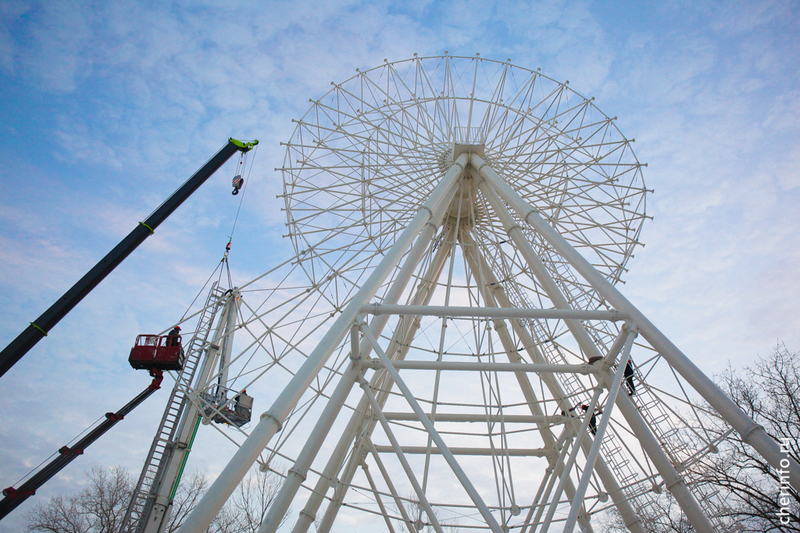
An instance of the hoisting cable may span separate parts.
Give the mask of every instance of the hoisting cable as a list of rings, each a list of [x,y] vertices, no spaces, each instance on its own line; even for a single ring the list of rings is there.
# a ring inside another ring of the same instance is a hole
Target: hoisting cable
[[[217,286],[221,282],[223,273],[222,266],[224,263],[228,281],[228,286],[233,287],[232,278],[228,262],[228,257],[232,244],[232,240],[236,227],[249,181],[258,147],[257,141],[251,148],[253,150],[244,151],[240,152],[239,159],[233,180],[233,184],[234,188],[233,195],[238,195],[240,187],[242,192],[233,223],[227,244],[222,258],[203,286],[192,301],[181,318],[180,323],[184,320],[201,294],[203,294],[219,268],[219,275],[217,279]],[[250,151],[253,151],[253,159],[248,158]],[[245,175],[244,179],[241,177]]]
[[[203,286],[189,305],[178,323],[182,323],[185,319],[187,315],[192,308],[195,303],[200,296],[200,295],[204,293],[206,288],[216,273],[218,269],[221,269],[222,262],[219,262]]]
[[[233,284],[228,261],[228,257],[231,247],[233,237],[241,210],[252,170],[256,154],[259,147],[256,145],[253,150],[253,158],[249,160],[250,164],[248,168],[249,152],[241,152],[239,156],[239,160],[236,174],[234,178],[234,195],[238,194],[239,188],[236,187],[237,179],[242,180],[239,185],[242,189],[242,193],[239,204],[234,219],[228,241],[222,261],[225,263],[228,280],[228,286],[232,288]],[[241,177],[246,174],[245,180]]]
[[[257,145],[252,149],[253,157],[250,161],[250,165],[248,169],[247,166],[249,152],[240,153],[239,164],[236,169],[239,170],[240,165],[242,170],[246,171],[246,178],[243,184],[242,196],[235,216],[229,239],[231,240],[236,227],[246,191],[256,154],[257,154],[258,147]],[[241,176],[244,172],[237,175]]]
[[[61,297],[0,352],[0,377],[4,374],[32,348],[119,264],[127,257],[174,211],[199,187],[237,151],[246,153],[258,145],[258,141],[244,142],[229,137],[227,144],[202,167],[197,171],[166,200],[144,221],[139,224],[97,264],[93,267]]]

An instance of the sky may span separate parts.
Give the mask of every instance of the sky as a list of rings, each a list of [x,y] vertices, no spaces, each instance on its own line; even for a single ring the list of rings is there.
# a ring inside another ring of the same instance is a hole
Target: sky
[[[445,53],[505,60],[565,82],[594,101],[634,143],[650,194],[642,241],[621,290],[708,375],[741,368],[768,354],[780,339],[790,351],[800,351],[799,284],[796,267],[800,258],[800,73],[800,5],[791,1],[728,2],[678,1],[652,2],[429,2],[298,1],[294,2],[106,2],[6,0],[0,4],[0,196],[0,344],[5,346],[232,137],[260,140],[244,198],[229,195],[236,160],[228,163],[0,381],[0,484],[10,485],[107,411],[117,410],[150,382],[146,374],[131,370],[126,359],[137,333],[164,331],[184,313],[220,260],[230,236],[233,278],[248,280],[291,254],[279,200],[283,146],[310,102],[355,73],[390,60]],[[138,473],[167,396],[162,392],[136,411],[0,525],[0,532],[20,531],[23,515],[37,501],[76,489],[91,466],[120,464]],[[220,459],[207,452],[194,467],[214,474],[221,466]]]

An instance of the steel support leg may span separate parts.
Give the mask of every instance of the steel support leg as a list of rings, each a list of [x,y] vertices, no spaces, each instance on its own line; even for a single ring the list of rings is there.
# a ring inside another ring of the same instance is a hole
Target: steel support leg
[[[494,321],[495,330],[511,363],[520,363],[521,359],[509,332],[505,321],[499,319]],[[522,372],[515,372],[516,377],[528,405],[533,414],[544,417],[544,413],[541,408],[526,373]],[[546,448],[553,452],[548,456],[549,466],[549,471],[552,472],[557,460],[556,457],[559,446],[548,424],[542,422],[538,427]],[[490,305],[496,305],[494,295],[486,287],[485,283],[479,282],[484,292],[484,300]],[[570,479],[564,489],[571,498],[575,492],[575,487]],[[588,532],[593,530],[585,514],[581,514],[581,523]],[[468,264],[474,264],[474,258],[468,258]],[[540,487],[540,493],[546,481],[543,480]]]
[[[360,380],[360,385],[369,401],[374,413],[378,419],[407,475],[420,501],[420,505],[424,508],[428,517],[437,533],[443,533],[437,518],[414,474],[413,471],[395,437],[388,422],[383,415],[380,407],[371,391],[368,383],[364,380]]]
[[[480,275],[485,278],[484,284],[491,292],[491,297],[486,299],[487,303],[494,301],[499,307],[508,308],[513,307],[508,297],[481,255],[477,251],[474,241],[468,233],[464,232],[460,238],[466,243],[465,252],[470,268],[476,276]],[[621,489],[613,473],[601,456],[596,465],[597,473],[603,483],[606,491],[612,499],[620,512],[628,528],[634,533],[645,533],[637,514]],[[537,363],[546,363],[527,329],[517,320],[511,320],[511,325],[532,360]],[[562,411],[570,408],[563,400],[566,396],[557,380],[552,375],[542,375],[541,378],[555,398],[562,402]],[[576,424],[572,420],[573,424],[566,424],[574,433]],[[571,480],[567,486],[568,490],[573,490]],[[470,253],[471,248],[475,250],[474,254]],[[588,454],[588,446],[584,451]],[[548,434],[543,432],[543,437]]]
[[[484,181],[479,186],[504,224],[510,236],[547,290],[548,294],[557,306],[566,306],[567,302],[554,283],[529,244],[524,238],[518,226],[514,225],[510,215],[491,186]],[[673,493],[676,500],[698,530],[703,531],[711,525],[705,514],[697,512],[700,508],[694,496],[688,489],[682,490],[685,484],[672,466],[657,440],[647,427],[647,432],[657,446],[651,446],[648,453],[656,464],[664,467],[659,469],[662,474],[672,475],[671,469],[677,477],[673,484],[677,492]],[[573,321],[571,331],[586,354],[596,357],[600,355],[583,326],[578,321]],[[486,175],[493,171],[488,167],[483,167],[482,174]],[[636,411],[635,416],[641,419],[641,415]]]
[[[600,395],[602,391],[602,387],[598,386],[589,404],[588,409],[584,415],[583,420],[579,428],[569,457],[564,467],[560,477],[559,483],[551,499],[551,503],[541,529],[542,533],[548,531],[549,527],[559,503],[560,498],[567,480],[570,479],[571,470],[576,461],[578,452],[582,444],[585,440],[591,416],[595,411]]]
[[[538,524],[545,506],[545,502],[549,500],[549,496],[556,480],[559,476],[564,463],[569,444],[565,444],[568,439],[571,439],[571,430],[565,426],[561,434],[556,442],[555,449],[559,451],[549,465],[533,499],[528,513],[522,525],[520,533],[526,533],[531,523],[532,517],[536,513],[531,531],[533,531]]]
[[[606,429],[609,424],[615,401],[618,396],[624,373],[619,370],[614,377],[600,422],[597,427],[595,436],[575,495],[572,500],[572,505],[564,528],[563,533],[572,533],[584,496],[590,481]],[[628,361],[635,336],[635,332],[629,331],[618,368],[624,368]],[[589,410],[585,416],[589,417]]]
[[[675,489],[673,495],[694,526],[699,531],[713,530],[709,520],[702,511],[694,496],[679,476],[649,428],[644,423],[648,435],[655,445],[649,447],[648,454],[657,466],[660,465],[659,470],[663,476],[675,477],[672,485]],[[528,261],[532,250],[531,246],[521,238],[521,232],[517,226],[509,229],[512,220],[497,196],[486,183],[482,181],[481,189],[492,204],[512,237]],[[575,324],[573,328],[576,339],[584,349],[596,350],[586,332],[580,324]],[[484,177],[494,171],[485,165],[481,171]],[[628,411],[629,415],[641,420],[641,414],[634,408],[635,413]],[[565,300],[561,299],[559,303],[566,304]],[[626,411],[621,409],[627,420]],[[549,278],[545,270],[544,277]],[[538,262],[538,258],[533,257],[534,261]],[[557,287],[552,283],[557,292]],[[532,263],[532,269],[536,269]]]
[[[390,533],[395,533],[391,520],[383,501],[367,465],[366,462],[362,461],[361,466],[365,476],[372,491],[381,513],[385,520],[386,525]]]
[[[400,514],[408,529],[409,533],[414,533],[415,527],[414,529],[413,521],[408,514],[406,509],[399,495],[396,490],[392,481],[374,445],[369,437],[365,436],[364,439],[367,450],[372,456],[381,473],[394,500]]]
[[[296,494],[302,483],[306,479],[308,471],[357,379],[361,375],[362,369],[358,360],[354,360],[340,380],[322,412],[315,426],[293,466],[289,469],[285,480],[277,496],[272,502],[266,515],[257,533],[274,533],[278,529]]]
[[[673,495],[693,527],[699,533],[714,533],[715,529],[687,486],[663,450],[660,444],[630,398],[627,394],[617,395],[616,404],[630,426],[642,447],[650,458],[664,480],[667,488]],[[622,374],[621,370],[617,373]]]
[[[330,487],[331,481],[338,473],[348,449],[364,423],[370,424],[363,433],[370,436],[376,421],[364,421],[364,415],[369,409],[369,403],[365,397],[359,403],[330,458],[291,533],[306,533],[314,520],[325,495]],[[418,305],[428,303],[431,297],[437,279],[450,252],[453,240],[452,236],[440,246],[419,285],[412,302]],[[409,340],[413,338],[419,326],[417,318],[409,316],[401,318],[387,353],[394,359],[404,359]],[[370,386],[379,389],[388,389],[387,374],[381,371],[376,373],[370,381]],[[325,515],[338,513],[338,505],[332,500]],[[389,396],[385,393],[379,393],[377,399],[381,406]],[[371,346],[367,348],[362,347],[362,353],[369,353]],[[376,329],[371,329],[377,338],[381,333]],[[345,489],[350,480],[345,478]],[[348,464],[346,471],[352,471]]]
[[[789,462],[789,482],[795,490],[800,490],[800,464],[782,453],[778,442],[767,434],[763,427],[757,424],[717,387],[715,383],[709,378],[661,332],[627,299],[550,225],[542,219],[537,210],[532,207],[476,154],[471,154],[471,163],[509,205],[529,224],[566,260],[572,265],[597,292],[618,310],[629,314],[641,334],[650,344],[742,437],[743,441],[754,447],[774,468],[779,469],[782,461]]]
[[[570,309],[568,301],[556,284],[545,266],[519,227],[514,221],[497,194],[487,182],[484,180],[479,183],[478,187],[491,206],[503,225],[506,232],[521,254],[537,279],[556,308],[561,309]],[[577,320],[567,319],[565,323],[582,350],[585,358],[589,359],[602,356],[581,322]]]
[[[433,425],[427,417],[424,411],[389,360],[367,328],[361,327],[364,334],[373,345],[373,349],[382,362],[395,383],[437,446],[440,452],[487,523],[494,533],[502,533],[500,526],[458,463]]]
[[[344,309],[328,331],[275,401],[270,409],[261,415],[261,419],[178,531],[182,533],[200,533],[206,530],[259,455],[277,431],[324,365],[330,355],[342,339],[360,311],[361,306],[366,304],[372,298],[423,228],[431,219],[435,212],[439,212],[446,207],[455,192],[457,179],[463,174],[467,156],[463,153],[447,172],[418,212],[359,290]]]

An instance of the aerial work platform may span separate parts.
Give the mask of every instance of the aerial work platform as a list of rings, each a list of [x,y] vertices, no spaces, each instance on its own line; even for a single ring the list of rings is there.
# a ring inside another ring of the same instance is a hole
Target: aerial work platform
[[[180,335],[166,335],[162,336],[151,334],[144,334],[137,337],[135,346],[131,350],[129,361],[133,369],[147,369],[156,368],[162,370],[182,370],[185,358],[182,347]]]

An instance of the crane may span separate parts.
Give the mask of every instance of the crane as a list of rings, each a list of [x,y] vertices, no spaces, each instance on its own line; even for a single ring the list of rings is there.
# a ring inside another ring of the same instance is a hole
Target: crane
[[[229,137],[228,143],[180,187],[144,221],[139,223],[126,237],[41,315],[0,352],[0,378],[35,345],[90,292],[148,237],[154,233],[155,229],[236,152],[246,153],[258,144],[258,140],[251,142],[243,142]]]
[[[90,292],[148,237],[154,233],[155,229],[236,152],[246,153],[258,145],[258,140],[247,142],[229,138],[227,143],[168,198],[144,221],[139,223],[127,236],[15,339],[0,352],[0,378],[34,346]],[[151,395],[160,388],[163,377],[163,370],[179,370],[183,369],[184,355],[179,336],[140,335],[131,353],[130,362],[134,368],[148,369],[153,380],[147,388],[116,412],[106,412],[105,419],[72,446],[65,445],[60,448],[56,457],[18,487],[9,487],[1,491],[4,497],[0,502],[0,521],[37,491],[36,490],[69,464],[87,448]],[[234,195],[241,188],[242,178],[238,174],[234,180]]]

